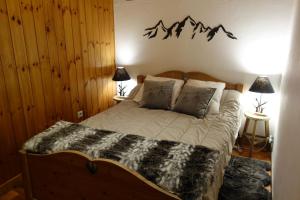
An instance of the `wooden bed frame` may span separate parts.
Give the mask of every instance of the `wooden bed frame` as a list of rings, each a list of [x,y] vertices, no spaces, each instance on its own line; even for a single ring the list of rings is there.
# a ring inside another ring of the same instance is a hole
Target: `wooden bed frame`
[[[179,71],[168,71],[157,75],[155,76],[161,77],[172,78],[184,80],[192,79],[205,81],[224,82],[226,85],[225,89],[232,90],[236,90],[240,92],[243,92],[243,84],[237,83],[232,83],[221,80],[213,77],[207,74],[200,72],[187,72],[187,73]],[[137,80],[138,83],[143,83],[146,76],[142,75],[138,75]]]
[[[112,160],[102,159],[93,160],[79,152],[73,151],[67,151],[46,155],[31,154],[21,150],[23,177],[26,199],[30,200],[34,199],[47,200],[91,200],[95,199],[108,200],[115,200],[119,199],[126,200],[174,200],[179,198],[175,195],[162,189],[144,178],[136,172],[129,169]],[[185,80],[189,78],[200,80],[225,82],[203,73],[197,72],[192,72],[186,73],[178,71],[168,71],[155,76],[181,79]],[[232,89],[242,92],[243,88],[242,84],[226,83],[226,89]],[[145,80],[145,76],[140,75],[137,82],[141,83]]]

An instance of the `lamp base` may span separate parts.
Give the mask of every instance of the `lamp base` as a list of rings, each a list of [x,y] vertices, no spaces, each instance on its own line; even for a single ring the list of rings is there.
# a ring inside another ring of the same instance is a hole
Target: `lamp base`
[[[126,88],[127,87],[122,85],[122,80],[118,86],[119,88],[118,94],[119,92],[119,96],[125,96],[126,92],[125,90]]]

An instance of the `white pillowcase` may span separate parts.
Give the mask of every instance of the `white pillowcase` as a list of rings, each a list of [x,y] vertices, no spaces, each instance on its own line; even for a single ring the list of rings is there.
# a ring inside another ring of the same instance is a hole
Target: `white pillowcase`
[[[174,80],[175,82],[172,95],[171,107],[173,108],[175,105],[177,99],[179,95],[181,90],[184,83],[184,81],[183,80],[168,78],[160,77],[156,77],[149,75],[147,75],[145,79],[145,80],[158,81],[167,81]],[[144,84],[143,83],[141,87],[133,99],[134,102],[140,103],[142,101],[144,88]]]
[[[204,81],[189,79],[186,84],[187,85],[196,87],[207,88],[216,88],[215,94],[213,96],[210,102],[208,110],[208,114],[217,114],[219,113],[220,103],[222,97],[223,91],[226,85],[225,84],[225,83],[220,82]]]

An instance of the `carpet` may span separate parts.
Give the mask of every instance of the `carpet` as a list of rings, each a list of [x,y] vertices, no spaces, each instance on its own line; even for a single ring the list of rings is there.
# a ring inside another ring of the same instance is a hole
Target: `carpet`
[[[222,185],[219,195],[219,200],[271,200],[272,196],[270,192],[264,188],[271,184],[271,176],[266,172],[271,170],[271,164],[261,161],[249,158],[232,156],[229,164],[225,171],[223,187]]]

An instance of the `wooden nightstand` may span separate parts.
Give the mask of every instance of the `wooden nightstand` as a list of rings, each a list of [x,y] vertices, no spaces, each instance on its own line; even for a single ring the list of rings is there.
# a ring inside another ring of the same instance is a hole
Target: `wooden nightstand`
[[[119,103],[127,99],[127,97],[123,96],[117,96],[117,95],[113,97],[113,100],[117,103]]]
[[[257,141],[256,138],[263,138],[265,143],[265,145],[260,149],[258,151],[262,150],[268,143],[269,135],[270,137],[269,124],[270,119],[268,116],[254,113],[246,112],[245,115],[246,119],[245,126],[243,131],[243,135],[245,134],[249,140],[250,142],[249,157],[252,157],[252,154],[254,146],[255,145],[259,143],[261,143],[261,141]],[[265,136],[257,136],[256,134],[257,122],[259,122],[259,121],[263,122],[265,127]],[[253,132],[249,133],[247,131],[249,127],[250,121],[252,121],[254,122],[252,131]]]

